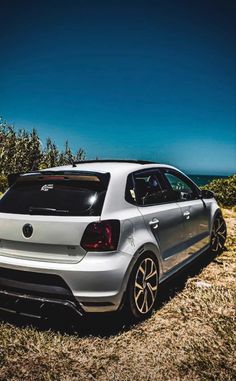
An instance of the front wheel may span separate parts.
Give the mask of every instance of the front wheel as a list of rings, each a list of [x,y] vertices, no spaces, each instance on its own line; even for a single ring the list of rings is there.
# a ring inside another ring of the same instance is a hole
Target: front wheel
[[[145,318],[150,315],[154,307],[156,300],[158,284],[159,281],[157,261],[154,255],[146,253],[137,262],[132,272],[128,286],[127,295],[127,304],[128,310],[134,318],[139,319]]]
[[[211,237],[211,248],[210,246],[211,251],[217,255],[221,254],[223,252],[226,239],[227,235],[227,230],[225,221],[222,215],[218,214],[215,219],[213,225]]]

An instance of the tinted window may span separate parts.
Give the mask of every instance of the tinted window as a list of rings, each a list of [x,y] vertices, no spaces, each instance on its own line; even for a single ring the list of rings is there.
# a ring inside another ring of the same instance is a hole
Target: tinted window
[[[125,194],[125,200],[130,203],[132,204],[136,204],[136,200],[134,188],[133,176],[134,175],[130,174],[127,179]]]
[[[130,198],[136,203],[141,206],[153,205],[173,201],[173,197],[175,197],[174,192],[167,190],[164,185],[162,175],[157,171],[150,171],[146,171],[133,174],[134,178],[134,183],[130,181],[126,184],[128,185],[130,184],[129,190]]]
[[[109,179],[109,175],[100,178],[96,175],[86,175],[55,175],[21,176],[16,182],[0,200],[0,212],[20,214],[55,215],[71,216],[94,215],[100,215],[104,200]]]
[[[186,179],[182,175],[175,172],[169,171],[167,171],[163,173],[168,182],[171,188],[176,194],[178,201],[190,200],[198,198],[198,194],[197,191],[193,185]]]

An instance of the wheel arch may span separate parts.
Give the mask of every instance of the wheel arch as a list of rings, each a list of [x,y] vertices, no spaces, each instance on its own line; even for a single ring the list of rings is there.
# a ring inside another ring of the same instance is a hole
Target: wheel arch
[[[138,250],[137,249],[130,264],[130,267],[132,267],[130,273],[131,274],[133,267],[134,269],[135,264],[139,259],[139,258],[145,254],[149,253],[153,255],[157,261],[158,269],[158,273],[159,277],[161,276],[163,271],[161,257],[159,248],[154,244],[151,242],[143,244]]]
[[[121,309],[124,303],[126,293],[130,278],[135,265],[140,258],[146,254],[149,253],[154,256],[157,262],[158,272],[158,273],[159,280],[163,272],[163,269],[161,259],[160,251],[158,247],[151,242],[144,244],[137,249],[126,271],[123,281],[122,286],[122,290],[123,294],[122,301],[120,305],[119,309]]]

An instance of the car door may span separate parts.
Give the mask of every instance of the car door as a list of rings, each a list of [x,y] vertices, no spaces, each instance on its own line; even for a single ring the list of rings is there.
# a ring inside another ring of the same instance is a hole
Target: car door
[[[154,235],[160,250],[161,257],[163,262],[163,271],[166,272],[170,270],[178,264],[181,260],[182,255],[185,255],[183,244],[184,238],[184,221],[182,212],[180,207],[173,198],[174,191],[166,189],[161,173],[156,169],[154,170],[146,170],[134,173],[134,178],[136,201],[141,214],[143,217],[147,228],[152,236]]]
[[[185,243],[186,257],[194,254],[209,244],[209,212],[205,204],[201,198],[199,190],[191,180],[180,172],[173,169],[163,169],[162,172],[165,178],[168,182],[170,188],[178,194],[178,198],[177,203],[181,209],[184,220],[184,239]]]

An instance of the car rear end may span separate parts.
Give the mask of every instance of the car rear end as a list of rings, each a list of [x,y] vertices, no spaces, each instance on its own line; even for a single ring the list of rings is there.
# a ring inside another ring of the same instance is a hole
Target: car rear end
[[[103,205],[109,188],[110,174],[91,171],[63,170],[52,170],[19,175],[14,178],[13,183],[0,201],[0,308],[41,316],[49,309],[56,306],[65,306],[70,308],[80,315],[85,311],[111,311],[117,309],[121,301],[123,278],[130,261],[130,256],[118,250],[120,234],[120,221],[112,219],[101,220]]]

